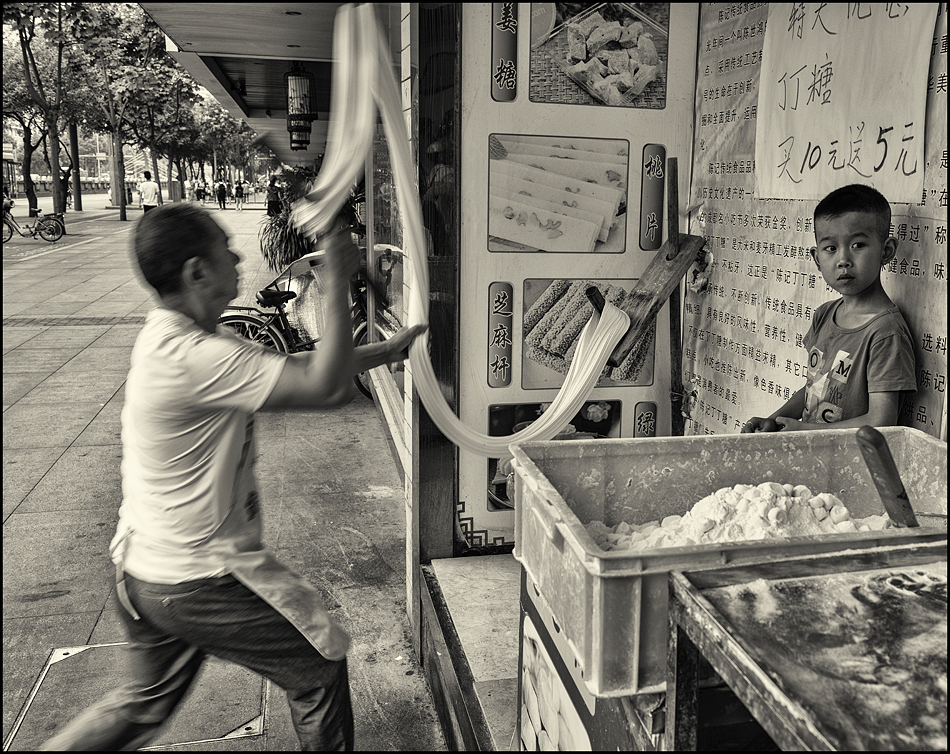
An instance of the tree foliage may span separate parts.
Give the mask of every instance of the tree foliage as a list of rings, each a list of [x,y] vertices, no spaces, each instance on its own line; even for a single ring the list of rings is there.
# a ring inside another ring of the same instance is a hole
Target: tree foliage
[[[70,117],[75,96],[71,72],[66,62],[75,29],[84,12],[82,3],[3,3],[5,67],[7,59],[7,26],[16,36],[20,66],[13,73],[12,88],[16,93],[11,97],[9,114],[17,119],[24,130],[24,149],[31,155],[35,148],[28,133],[42,121],[43,136],[52,135],[48,144],[49,162],[52,168],[54,205],[55,211],[63,211],[65,189],[59,167],[61,123]],[[25,158],[24,180],[30,201],[35,203],[35,195],[29,173],[29,160]],[[8,113],[6,91],[8,83],[7,70],[4,70],[4,114]]]

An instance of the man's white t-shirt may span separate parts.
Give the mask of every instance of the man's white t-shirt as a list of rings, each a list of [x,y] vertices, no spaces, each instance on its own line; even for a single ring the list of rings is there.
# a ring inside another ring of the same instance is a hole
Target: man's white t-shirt
[[[159,188],[156,182],[149,180],[139,185],[139,192],[141,196],[143,205],[154,206],[158,206],[158,198]]]
[[[254,413],[263,405],[279,378],[287,356],[239,338],[221,327],[217,334],[207,333],[185,314],[160,306],[149,313],[133,349],[122,418],[122,472],[123,496],[117,532],[111,546],[112,559],[134,578],[153,583],[172,584],[227,574],[229,553],[256,550],[263,548],[259,497],[253,471],[255,462]]]

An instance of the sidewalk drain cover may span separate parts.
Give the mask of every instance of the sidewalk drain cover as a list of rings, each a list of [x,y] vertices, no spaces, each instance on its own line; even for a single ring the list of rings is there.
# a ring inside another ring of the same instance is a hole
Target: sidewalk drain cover
[[[123,682],[124,643],[60,648],[53,651],[12,729],[12,735],[4,744],[4,751],[34,751],[69,720]],[[150,744],[150,749],[168,749],[172,747],[259,736],[263,734],[263,709],[264,679],[243,667],[208,656],[183,703]],[[230,744],[227,749],[243,748]]]

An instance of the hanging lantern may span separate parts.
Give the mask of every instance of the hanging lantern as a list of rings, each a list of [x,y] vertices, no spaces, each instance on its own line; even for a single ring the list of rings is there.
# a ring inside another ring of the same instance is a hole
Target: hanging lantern
[[[296,131],[290,132],[290,143],[292,151],[307,150],[310,142],[310,136],[309,123],[307,131]]]
[[[303,150],[307,149],[310,139],[311,122],[317,118],[315,80],[313,74],[307,72],[299,62],[294,62],[291,70],[284,75],[287,100],[287,126],[291,136],[291,150]]]

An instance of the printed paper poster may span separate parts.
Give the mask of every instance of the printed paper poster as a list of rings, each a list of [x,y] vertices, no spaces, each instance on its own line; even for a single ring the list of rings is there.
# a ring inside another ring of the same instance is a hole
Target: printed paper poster
[[[756,195],[760,198],[820,199],[839,186],[857,182],[873,185],[893,202],[920,202],[924,183],[925,116],[930,48],[925,42],[933,37],[937,3],[771,3],[762,54],[756,142]],[[719,64],[730,65],[728,57]]]

